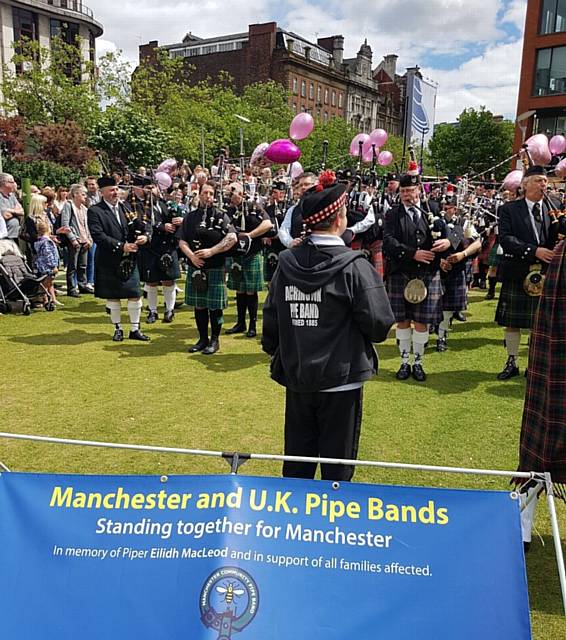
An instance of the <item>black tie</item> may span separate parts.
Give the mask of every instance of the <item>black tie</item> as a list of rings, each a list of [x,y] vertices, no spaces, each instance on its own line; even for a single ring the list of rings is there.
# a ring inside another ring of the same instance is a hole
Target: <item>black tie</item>
[[[541,237],[542,223],[542,218],[541,214],[540,203],[536,202],[533,206],[532,213],[539,238],[539,241]]]
[[[415,207],[411,206],[409,209],[413,223],[417,226],[419,219],[419,212]]]

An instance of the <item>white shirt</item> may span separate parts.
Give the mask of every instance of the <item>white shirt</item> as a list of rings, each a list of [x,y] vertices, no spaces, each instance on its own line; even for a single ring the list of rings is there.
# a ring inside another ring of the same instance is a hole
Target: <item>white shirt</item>
[[[279,228],[278,237],[279,239],[285,247],[289,248],[293,246],[293,239],[291,235],[291,225],[293,212],[296,206],[297,205],[292,205],[287,211],[283,220]]]
[[[122,226],[122,224],[120,216],[118,203],[115,205],[113,205],[104,199],[104,201],[107,205],[113,212],[117,220],[119,225]]]
[[[526,198],[525,199],[528,207],[531,224],[536,238],[538,243],[540,243],[540,238],[536,223],[534,217],[533,212],[533,208],[536,203]],[[542,198],[538,203],[539,204],[541,219],[542,217],[543,209],[542,207],[543,203]]]

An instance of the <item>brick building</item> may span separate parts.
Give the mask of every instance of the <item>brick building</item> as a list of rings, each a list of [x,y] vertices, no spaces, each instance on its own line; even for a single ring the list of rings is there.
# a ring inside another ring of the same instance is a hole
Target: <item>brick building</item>
[[[325,121],[334,116],[345,118],[361,130],[368,131],[380,126],[395,134],[402,134],[404,98],[402,79],[394,73],[396,56],[386,56],[382,67],[372,71],[372,50],[365,42],[355,58],[343,60],[344,38],[340,36],[319,38],[313,43],[292,32],[279,28],[275,22],[250,25],[247,32],[206,39],[187,34],[181,43],[161,45],[155,40],[140,46],[140,64],[152,64],[157,49],[167,50],[172,58],[182,58],[187,68],[188,76],[192,82],[216,78],[223,70],[233,77],[235,91],[241,93],[246,86],[252,83],[273,80],[283,85],[289,91],[289,103],[294,112],[308,111],[315,117]]]
[[[562,0],[528,0],[517,111],[517,117],[523,117],[516,127],[514,149],[518,150],[523,141],[534,133],[545,133],[550,136],[566,132],[566,3]]]

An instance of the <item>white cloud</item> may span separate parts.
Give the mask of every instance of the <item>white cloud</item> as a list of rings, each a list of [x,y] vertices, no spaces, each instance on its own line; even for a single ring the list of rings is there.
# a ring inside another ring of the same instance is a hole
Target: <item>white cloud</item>
[[[527,0],[513,0],[507,8],[501,20],[502,23],[508,23],[513,25],[520,31],[524,30],[527,4]]]

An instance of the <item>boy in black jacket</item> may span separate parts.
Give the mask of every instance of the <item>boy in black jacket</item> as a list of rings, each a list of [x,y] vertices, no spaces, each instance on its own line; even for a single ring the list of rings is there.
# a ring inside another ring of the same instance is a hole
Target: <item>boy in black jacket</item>
[[[280,254],[279,265],[272,281],[263,312],[262,348],[272,356],[271,377],[286,388],[285,437],[285,455],[356,459],[362,412],[362,385],[377,372],[377,356],[371,343],[385,341],[394,319],[382,280],[360,252],[348,250],[341,238],[347,226],[346,208],[347,194],[344,184],[336,184],[333,172],[323,172],[318,185],[306,193],[301,203],[304,221],[312,233],[304,243]],[[322,479],[349,481],[353,477],[353,466],[321,464]],[[283,475],[289,477],[314,478],[316,463],[284,462]]]

